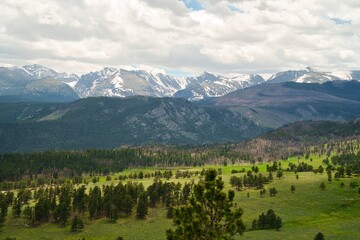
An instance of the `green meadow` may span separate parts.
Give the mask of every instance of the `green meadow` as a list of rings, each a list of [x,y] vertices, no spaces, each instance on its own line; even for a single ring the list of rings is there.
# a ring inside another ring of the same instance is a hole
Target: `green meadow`
[[[260,197],[260,190],[250,189],[236,192],[235,202],[237,206],[243,208],[244,212],[243,219],[248,229],[243,236],[237,236],[236,239],[252,239],[256,240],[267,239],[285,239],[289,240],[312,239],[319,231],[325,235],[325,239],[343,240],[360,239],[360,195],[357,188],[350,188],[348,184],[352,181],[360,182],[360,176],[355,176],[332,180],[328,182],[327,174],[315,174],[311,172],[298,172],[298,180],[295,173],[286,171],[281,179],[277,178],[275,172],[273,181],[265,185],[266,191],[271,187],[275,187],[279,193],[275,196],[270,198],[268,190],[265,197]],[[127,240],[150,239],[148,240],[166,239],[165,231],[172,227],[172,220],[166,217],[166,209],[160,205],[155,208],[149,208],[149,213],[145,220],[138,220],[133,213],[130,217],[122,217],[115,223],[109,223],[107,219],[103,218],[91,221],[85,218],[85,227],[82,231],[75,233],[70,232],[70,223],[65,228],[55,223],[49,223],[34,227],[25,226],[26,221],[21,218],[13,218],[10,210],[5,226],[0,229],[0,240],[9,237],[19,239],[84,239],[88,240],[115,239],[120,236]],[[251,231],[251,222],[260,214],[272,208],[283,220],[283,227],[279,230],[261,230]],[[250,170],[253,165],[246,164],[242,165],[214,166],[204,166],[207,167],[222,168],[222,177],[225,183],[226,191],[231,187],[229,182],[231,175],[240,176],[246,173],[231,174],[232,169],[241,169]],[[294,157],[285,161],[281,161],[282,169],[286,169],[289,163],[305,162],[312,165],[316,168],[320,165],[326,166],[322,163],[324,156],[310,155],[311,161],[307,159]],[[145,173],[157,170],[166,170],[166,168],[158,168],[131,169],[112,175],[113,180],[119,175],[123,175],[141,171]],[[89,183],[88,187],[113,183],[116,184],[120,181],[106,181],[106,177],[100,177],[100,181],[96,183]],[[180,178],[176,180],[174,176],[168,181],[180,182],[199,181],[199,176],[184,179]],[[151,184],[154,178],[130,181],[143,182],[145,188]],[[257,164],[261,173],[267,177],[266,164]],[[178,168],[182,170],[199,171],[203,168]],[[326,189],[322,190],[319,186],[323,181],[326,185]],[[293,193],[289,190],[293,184],[297,190]],[[340,187],[341,182],[345,183],[344,187]]]

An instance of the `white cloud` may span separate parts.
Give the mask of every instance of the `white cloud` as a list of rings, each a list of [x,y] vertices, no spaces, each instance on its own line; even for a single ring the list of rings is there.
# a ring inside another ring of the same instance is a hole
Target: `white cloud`
[[[170,0],[110,0],[106,1],[96,0],[71,1],[41,0],[37,1],[23,0],[5,0],[0,2],[1,15],[0,22],[0,65],[11,64],[20,65],[30,63],[39,63],[64,71],[80,73],[104,66],[135,65],[146,65],[166,69],[173,69],[185,72],[200,72],[205,70],[220,72],[260,72],[273,71],[310,66],[324,70],[333,69],[358,69],[360,65],[360,3],[356,0],[341,1],[333,0],[324,1],[252,0],[197,0],[204,9],[196,11],[186,7],[182,1]]]

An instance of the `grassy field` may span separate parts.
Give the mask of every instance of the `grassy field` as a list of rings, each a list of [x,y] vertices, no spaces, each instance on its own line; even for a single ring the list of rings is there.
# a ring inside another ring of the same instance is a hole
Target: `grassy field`
[[[279,231],[274,230],[258,231],[248,231],[235,239],[289,239],[312,239],[320,231],[325,235],[325,239],[343,240],[359,239],[360,233],[360,195],[357,188],[353,189],[349,187],[349,182],[354,180],[360,182],[360,177],[345,178],[328,182],[326,174],[321,175],[310,172],[300,173],[298,181],[295,174],[285,172],[282,179],[277,179],[274,173],[274,180],[264,188],[276,187],[278,194],[272,198],[268,194],[264,197],[260,197],[259,190],[249,190],[236,192],[236,204],[244,209],[243,219],[249,230],[251,226],[251,222],[262,212],[266,212],[270,208],[283,219],[283,228]],[[22,226],[24,220],[9,217],[5,227],[0,230],[0,240],[9,237],[16,237],[16,239],[97,239],[115,239],[120,235],[127,240],[144,239],[165,239],[165,230],[172,227],[172,220],[165,218],[166,210],[161,207],[149,210],[149,216],[144,220],[138,220],[133,216],[119,219],[116,223],[108,223],[105,218],[93,221],[86,221],[84,230],[77,233],[70,233],[70,225],[64,228],[54,223],[45,224],[35,228]],[[251,169],[251,165],[222,166],[222,177],[226,184],[226,191],[230,187],[229,182],[231,169]],[[289,162],[305,161],[317,168],[325,157],[310,156],[314,161],[292,158],[286,161],[282,161],[282,168],[286,169]],[[122,175],[142,170],[144,172],[148,171],[153,172],[156,168],[132,169],[121,173]],[[154,179],[143,179],[135,181],[141,181],[146,186],[150,185]],[[266,174],[266,164],[257,165],[262,173]],[[102,177],[97,185],[110,184]],[[319,186],[321,182],[326,182],[326,190],[321,190]],[[175,181],[186,182],[192,179],[173,179],[169,181]],[[291,193],[290,188],[293,184],[296,188],[295,192]],[[191,171],[200,170],[202,168],[186,168]],[[340,186],[341,181],[345,183],[345,188]],[[200,178],[194,177],[195,182]],[[238,173],[238,177],[244,173]],[[116,184],[119,181],[112,181]],[[90,186],[95,186],[91,182]]]

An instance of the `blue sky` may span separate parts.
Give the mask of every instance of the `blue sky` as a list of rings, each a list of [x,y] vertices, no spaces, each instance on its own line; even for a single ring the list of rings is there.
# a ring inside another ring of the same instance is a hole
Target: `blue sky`
[[[186,7],[195,11],[201,10],[204,9],[202,5],[203,4],[201,4],[196,0],[181,0],[186,6]]]

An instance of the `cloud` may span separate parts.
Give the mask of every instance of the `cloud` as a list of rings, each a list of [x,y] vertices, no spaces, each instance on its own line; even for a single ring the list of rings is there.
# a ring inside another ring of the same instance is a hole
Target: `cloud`
[[[254,0],[138,0],[124,1],[110,0],[106,1],[94,0],[71,1],[41,0],[37,1],[23,0],[5,0],[0,2],[2,13],[0,21],[0,65],[37,63],[52,67],[61,71],[68,71],[79,73],[104,66],[137,65],[146,65],[176,71],[198,73],[204,70],[218,72],[252,72],[257,73],[309,66],[323,70],[338,69],[356,69],[360,64],[360,4],[357,0],[341,1],[334,0],[322,1]]]

